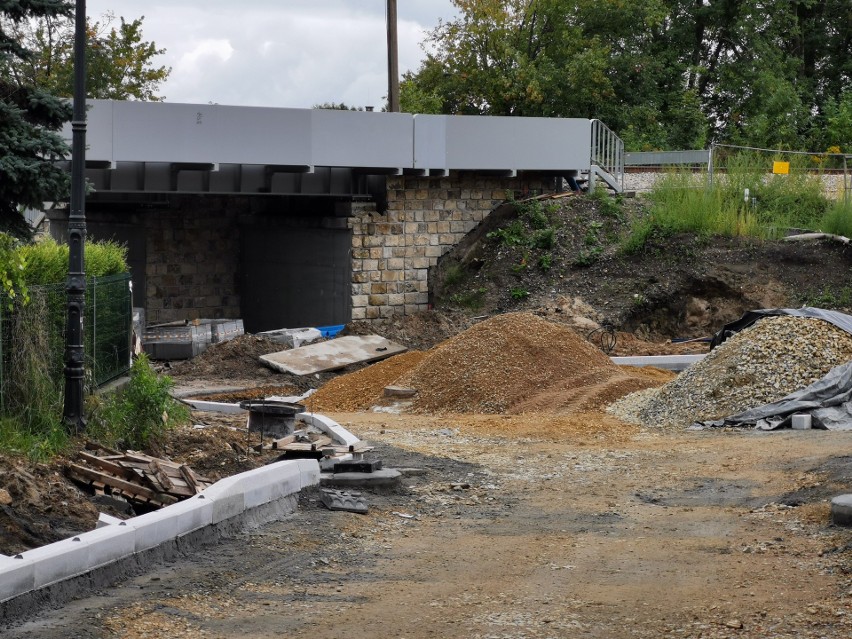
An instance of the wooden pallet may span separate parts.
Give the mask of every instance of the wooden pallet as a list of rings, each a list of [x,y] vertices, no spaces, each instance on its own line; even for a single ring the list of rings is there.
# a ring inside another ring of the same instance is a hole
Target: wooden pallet
[[[212,483],[209,479],[197,475],[187,466],[133,451],[121,453],[93,443],[87,443],[87,451],[81,451],[76,462],[69,463],[66,467],[66,473],[72,480],[90,487],[99,492],[121,496],[133,503],[162,507],[197,494]]]

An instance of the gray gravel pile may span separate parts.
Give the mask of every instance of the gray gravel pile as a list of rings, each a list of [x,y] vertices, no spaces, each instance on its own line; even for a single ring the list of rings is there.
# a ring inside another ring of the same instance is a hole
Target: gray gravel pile
[[[779,399],[818,380],[834,367],[852,359],[852,335],[820,319],[779,316],[763,319],[732,337],[715,349],[703,360],[693,365],[668,384],[628,395],[609,406],[607,411],[624,420],[649,426],[687,426],[697,421],[715,420]]]

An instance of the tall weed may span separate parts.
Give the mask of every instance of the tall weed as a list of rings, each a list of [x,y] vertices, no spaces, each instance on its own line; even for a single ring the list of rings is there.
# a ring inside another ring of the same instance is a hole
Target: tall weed
[[[88,431],[91,436],[108,445],[135,448],[144,448],[160,440],[168,430],[188,420],[190,412],[187,406],[174,399],[169,392],[174,384],[169,376],[160,376],[153,370],[147,357],[143,354],[134,361],[130,373],[130,381],[124,389],[109,396],[102,402],[93,407]]]
[[[649,215],[634,221],[628,235],[622,242],[622,250],[628,253],[637,252],[653,234],[693,233],[700,236],[740,236],[773,239],[784,235],[789,228],[816,229],[824,219],[830,203],[823,194],[820,177],[802,170],[803,158],[791,161],[792,170],[789,175],[775,175],[768,173],[768,157],[749,153],[742,153],[726,158],[726,172],[716,174],[711,184],[706,172],[672,171],[658,180],[650,195],[651,205]]]

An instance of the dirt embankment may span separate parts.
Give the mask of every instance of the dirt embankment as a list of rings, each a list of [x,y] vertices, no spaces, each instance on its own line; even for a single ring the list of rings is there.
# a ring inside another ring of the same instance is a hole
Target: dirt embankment
[[[687,234],[650,237],[640,250],[627,254],[619,246],[633,219],[646,214],[644,199],[626,199],[618,205],[614,199],[578,196],[539,202],[537,212],[502,217],[487,234],[475,229],[429,273],[435,308],[473,316],[527,310],[570,325],[584,335],[598,325],[610,325],[621,331],[660,343],[677,337],[706,337],[750,309],[810,305],[849,311],[852,304],[848,283],[852,272],[852,247],[827,240],[804,242],[766,241],[744,238],[700,238]]]

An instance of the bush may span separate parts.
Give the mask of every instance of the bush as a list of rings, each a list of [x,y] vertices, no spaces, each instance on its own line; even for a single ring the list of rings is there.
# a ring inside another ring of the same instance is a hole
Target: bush
[[[68,274],[69,256],[69,247],[64,244],[59,244],[51,238],[45,238],[35,243],[22,246],[18,251],[25,263],[24,274],[27,285],[47,285],[65,282]],[[127,272],[128,268],[126,256],[127,249],[123,246],[111,241],[85,243],[85,271],[87,277],[100,277]]]
[[[852,204],[848,204],[843,202],[837,202],[829,208],[821,221],[820,228],[825,232],[852,238]]]
[[[167,431],[189,419],[189,408],[171,397],[169,392],[174,384],[169,376],[158,376],[151,367],[148,358],[143,353],[134,362],[130,371],[130,380],[126,387],[93,407],[88,431],[89,435],[107,445],[137,449],[146,447],[160,440]]]

